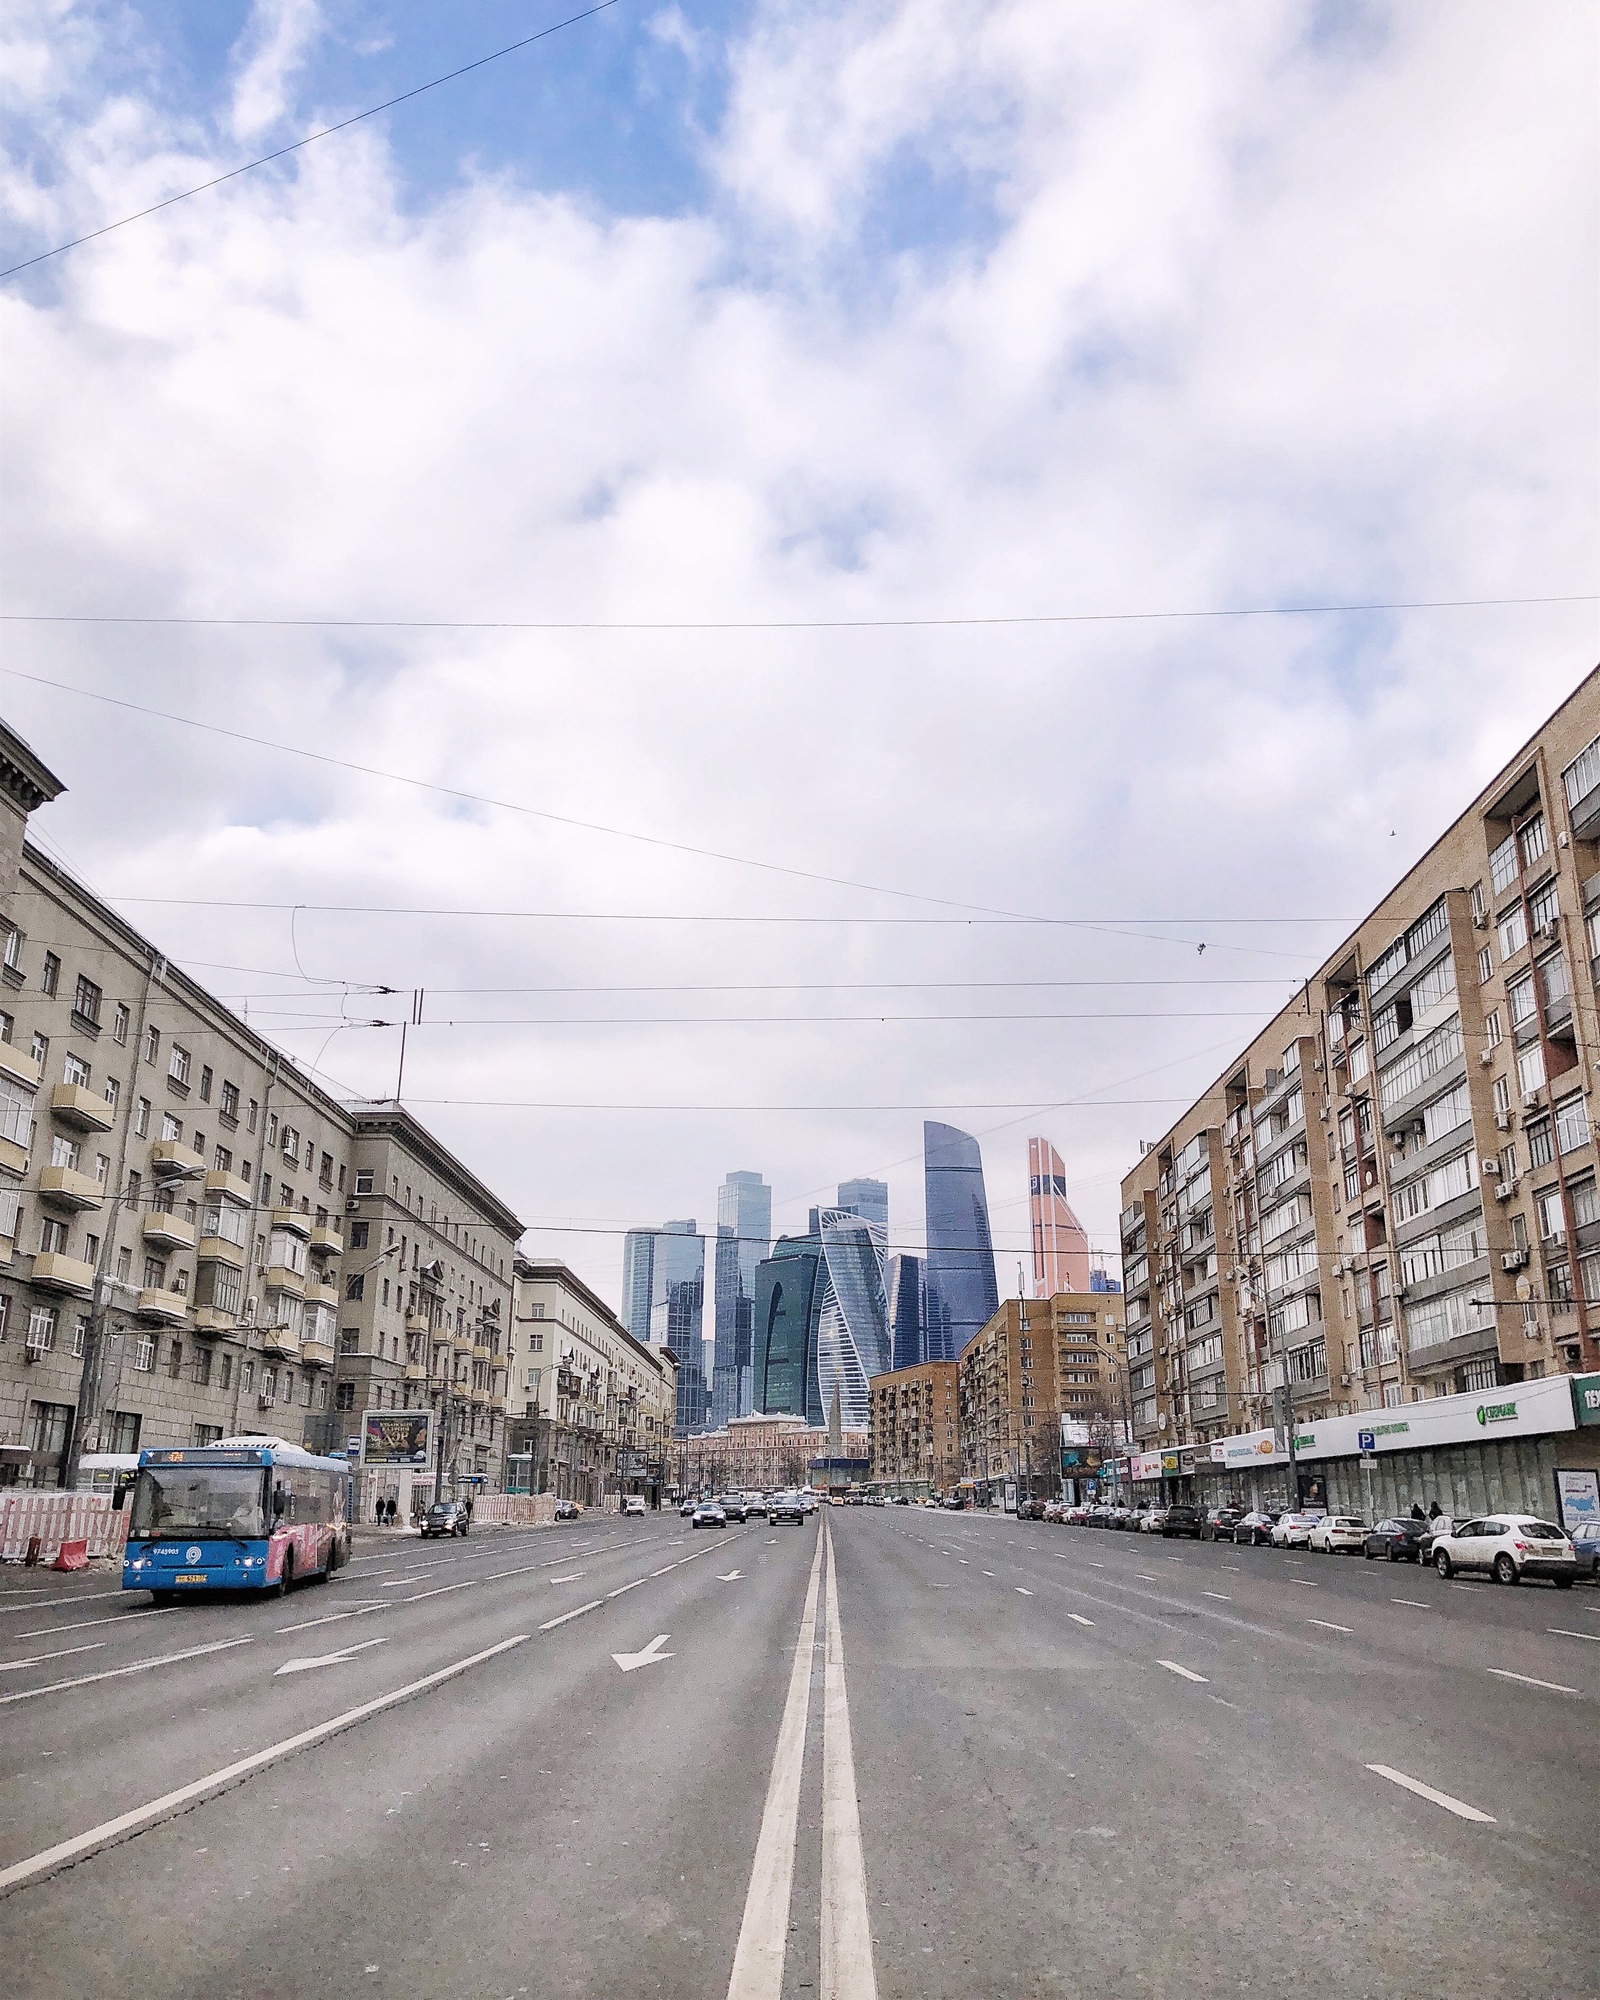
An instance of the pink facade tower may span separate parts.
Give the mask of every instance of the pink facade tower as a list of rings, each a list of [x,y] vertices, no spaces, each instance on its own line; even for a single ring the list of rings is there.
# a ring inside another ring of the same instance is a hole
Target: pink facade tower
[[[1066,1200],[1064,1164],[1051,1143],[1043,1138],[1029,1138],[1030,1202],[1034,1294],[1038,1297],[1049,1297],[1061,1292],[1088,1293],[1091,1288],[1088,1236]]]

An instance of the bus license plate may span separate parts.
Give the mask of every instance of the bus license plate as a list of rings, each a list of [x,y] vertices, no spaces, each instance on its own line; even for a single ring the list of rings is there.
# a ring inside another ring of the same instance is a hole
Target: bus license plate
[[[207,1575],[202,1573],[192,1573],[190,1574],[179,1574],[175,1576],[174,1581],[180,1584],[203,1584],[208,1580]]]

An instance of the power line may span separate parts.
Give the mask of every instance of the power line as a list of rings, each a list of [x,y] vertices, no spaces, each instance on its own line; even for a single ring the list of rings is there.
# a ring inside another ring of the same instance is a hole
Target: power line
[[[0,622],[167,627],[498,632],[728,632],[980,628],[1374,614],[1453,609],[1540,606],[1598,602],[1600,595],[1588,593],[1450,600],[1410,600],[1064,613],[745,620],[501,620],[116,614],[0,613]]]
[[[924,1100],[914,1103],[856,1104],[822,1103],[671,1103],[514,1100],[503,1096],[484,1100],[453,1097],[424,1097],[407,1094],[405,1104],[414,1106],[509,1110],[607,1112],[823,1114],[827,1113],[920,1113],[936,1111],[1010,1111],[1030,1114],[1056,1110],[1141,1107],[1152,1108],[1175,1103],[1199,1105],[1209,1100],[1225,1102],[1225,1095],[1218,1093],[1139,1099],[1088,1098],[1040,1103],[1038,1099],[1007,1101],[952,1101]],[[355,1103],[387,1101],[359,1097]]]
[[[619,0],[598,0],[596,4],[572,16],[356,114],[195,186],[0,271],[2,280],[257,169],[384,112],[591,17],[617,4]]]
[[[1234,1020],[1259,1018],[1259,1009],[1187,1011],[1060,1013],[1009,1013],[983,1012],[936,1014],[726,1014],[703,1016],[644,1016],[630,1017],[564,1016],[440,1018],[410,1024],[414,1030],[533,1027],[619,1027],[699,1025],[920,1024],[1019,1022]],[[403,1025],[399,1019],[346,1020],[336,1015],[300,1013],[278,1009],[260,1009],[262,1018],[299,1022],[311,1030],[332,1026],[387,1028]]]

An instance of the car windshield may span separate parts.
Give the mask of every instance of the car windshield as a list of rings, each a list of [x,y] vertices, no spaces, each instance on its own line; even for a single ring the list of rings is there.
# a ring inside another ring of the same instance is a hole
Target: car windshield
[[[1542,1521],[1525,1521],[1519,1524],[1522,1535],[1531,1540],[1562,1541],[1566,1539],[1564,1531],[1553,1524]]]
[[[142,1468],[135,1484],[129,1528],[129,1539],[147,1539],[165,1536],[217,1536],[253,1539],[266,1536],[263,1503],[264,1476],[261,1468],[183,1465]]]

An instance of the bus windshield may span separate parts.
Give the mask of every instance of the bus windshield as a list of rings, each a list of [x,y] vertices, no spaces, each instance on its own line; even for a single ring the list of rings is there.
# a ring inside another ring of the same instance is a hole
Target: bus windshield
[[[129,1539],[169,1536],[220,1536],[259,1540],[267,1534],[263,1508],[263,1472],[255,1467],[213,1467],[193,1464],[141,1469],[135,1488],[129,1530]]]

